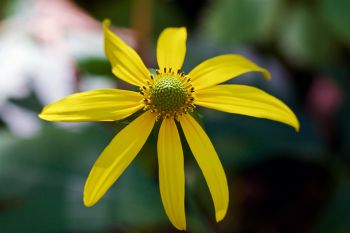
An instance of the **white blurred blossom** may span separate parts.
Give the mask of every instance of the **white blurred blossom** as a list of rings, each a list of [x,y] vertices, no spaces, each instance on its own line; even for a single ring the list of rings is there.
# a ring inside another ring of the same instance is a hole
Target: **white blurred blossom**
[[[8,102],[8,98],[24,98],[34,91],[43,105],[50,103],[79,90],[82,85],[84,89],[95,88],[90,79],[87,84],[77,84],[77,73],[75,63],[77,59],[89,57],[104,58],[102,31],[100,23],[94,19],[81,9],[68,0],[23,0],[16,3],[14,14],[0,24],[0,116],[16,134],[22,136],[28,136],[38,131],[39,123],[28,123],[40,120],[32,115]],[[129,30],[119,30],[118,34],[131,45],[135,45],[132,34]],[[109,82],[103,85],[114,85]]]

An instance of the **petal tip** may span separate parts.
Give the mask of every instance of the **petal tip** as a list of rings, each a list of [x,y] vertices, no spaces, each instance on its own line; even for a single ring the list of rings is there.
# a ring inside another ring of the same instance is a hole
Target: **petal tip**
[[[284,121],[279,121],[282,123],[286,124],[290,126],[298,133],[300,132],[300,123],[298,119],[294,113],[290,109],[289,115],[290,113],[289,117],[290,115],[289,119],[288,119]]]
[[[301,132],[300,131],[300,124],[298,120],[296,118],[296,122],[295,125],[293,125],[294,128],[297,133]]]
[[[293,111],[291,110],[290,109],[292,116],[292,121],[291,119],[290,123],[287,123],[292,127],[293,127],[296,132],[299,133],[300,131],[300,123],[297,117]]]
[[[86,199],[83,200],[85,207],[91,207],[94,205],[88,202],[84,200]]]
[[[265,69],[262,70],[263,75],[266,80],[271,80],[271,75],[269,71]]]
[[[96,204],[96,200],[95,200],[90,196],[86,195],[84,191],[83,200],[83,202],[86,207],[91,207]]]
[[[174,30],[178,30],[183,32],[187,32],[187,30],[185,26],[181,26],[177,27],[176,26],[174,27],[167,27],[163,29],[163,31]]]
[[[174,227],[179,230],[182,231],[186,231],[186,223],[176,224],[173,223]]]
[[[226,209],[224,209],[216,211],[216,222],[218,222],[222,221],[225,216],[227,211]]]
[[[187,28],[185,26],[181,26],[180,28],[179,26],[179,29],[186,33],[187,33]]]
[[[93,196],[91,191],[87,191],[89,190],[88,187],[88,181],[87,181],[84,188],[83,195],[83,202],[86,207],[91,207],[96,204],[97,200],[97,199],[93,197],[95,196]]]
[[[38,117],[39,118],[45,120],[45,117],[43,113],[41,113],[37,115]]]
[[[109,27],[111,23],[111,20],[107,18],[105,19],[104,19],[102,23],[104,27]]]
[[[40,118],[41,120],[50,121],[50,117],[45,113],[44,112],[43,110],[41,113],[37,115],[39,119]]]

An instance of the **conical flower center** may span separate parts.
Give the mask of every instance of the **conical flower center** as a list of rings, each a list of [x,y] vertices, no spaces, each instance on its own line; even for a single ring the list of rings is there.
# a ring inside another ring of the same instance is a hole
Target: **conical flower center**
[[[194,99],[194,88],[192,87],[190,78],[187,76],[180,70],[174,71],[170,68],[168,69],[164,68],[164,71],[156,70],[156,76],[151,75],[149,80],[147,82],[148,86],[143,86],[140,88],[140,92],[144,97],[143,101],[145,105],[144,110],[146,111],[148,110],[157,114],[157,120],[161,117],[172,117],[176,118],[180,115],[185,114],[189,111],[192,111],[194,107],[195,107],[193,103]]]
[[[182,82],[178,79],[174,77],[161,77],[154,82],[151,89],[150,94],[150,98],[153,103],[157,109],[161,112],[168,112],[175,111],[181,107],[186,103],[187,98],[187,94]]]

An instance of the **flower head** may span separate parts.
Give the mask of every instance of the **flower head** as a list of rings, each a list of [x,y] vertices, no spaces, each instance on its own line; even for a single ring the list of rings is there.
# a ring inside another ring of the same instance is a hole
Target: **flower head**
[[[182,230],[186,229],[185,210],[184,202],[185,192],[184,162],[181,142],[176,121],[180,125],[191,150],[207,182],[214,204],[217,221],[221,221],[227,212],[229,197],[227,182],[223,168],[213,145],[203,129],[190,114],[196,106],[201,106],[227,112],[274,120],[290,125],[298,131],[299,123],[293,112],[282,102],[276,98],[254,87],[239,85],[219,84],[239,75],[249,72],[261,72],[266,79],[270,79],[269,72],[241,56],[229,54],[215,57],[201,63],[186,75],[181,69],[185,57],[187,32],[185,28],[167,28],[160,35],[157,45],[157,56],[158,68],[155,74],[151,74],[135,51],[109,30],[110,21],[106,20],[103,24],[105,39],[105,52],[112,66],[112,72],[119,78],[140,88],[138,92],[116,89],[106,89],[89,91],[71,95],[45,107],[39,116],[43,119],[51,121],[115,121],[125,118],[138,111],[144,112],[118,133],[101,154],[93,166],[86,182],[84,190],[84,202],[86,206],[91,206],[98,202],[134,159],[146,141],[156,122],[160,123],[157,146],[159,170],[159,183],[162,202],[169,219],[176,228]]]

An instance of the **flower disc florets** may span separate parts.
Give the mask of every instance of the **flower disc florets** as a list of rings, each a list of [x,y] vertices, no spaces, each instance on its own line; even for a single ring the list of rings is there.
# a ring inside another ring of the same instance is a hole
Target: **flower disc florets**
[[[175,111],[186,103],[187,98],[187,94],[182,82],[178,78],[169,76],[171,77],[162,77],[158,79],[153,83],[152,88],[150,92],[150,97],[151,101],[161,112],[163,111],[168,112]]]
[[[164,117],[173,117],[177,118],[178,115],[185,114],[189,111],[192,111],[194,107],[193,103],[194,99],[193,95],[194,93],[194,88],[192,87],[190,78],[184,74],[181,70],[175,72],[170,69],[165,68],[163,72],[156,70],[157,75],[155,76],[151,75],[151,79],[152,80],[148,81],[148,86],[141,87],[140,91],[144,96],[144,102],[145,106],[144,110],[149,110],[153,112],[158,113],[157,118]]]

